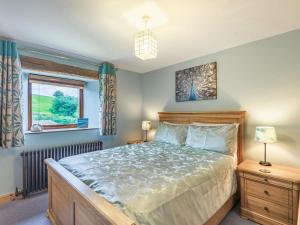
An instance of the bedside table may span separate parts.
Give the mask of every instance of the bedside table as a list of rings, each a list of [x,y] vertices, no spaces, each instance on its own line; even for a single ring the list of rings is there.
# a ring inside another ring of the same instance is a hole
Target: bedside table
[[[300,220],[298,223],[299,207],[300,172],[300,169],[293,168],[285,166],[275,165],[269,167],[261,166],[258,162],[247,160],[239,164],[238,168],[240,180],[241,202],[241,216],[244,218],[249,219],[262,224],[287,225],[300,225]],[[261,169],[268,169],[270,173],[265,173],[258,171]]]
[[[131,141],[127,141],[127,143],[128,145],[133,144],[140,144],[145,142],[142,140],[133,140]]]

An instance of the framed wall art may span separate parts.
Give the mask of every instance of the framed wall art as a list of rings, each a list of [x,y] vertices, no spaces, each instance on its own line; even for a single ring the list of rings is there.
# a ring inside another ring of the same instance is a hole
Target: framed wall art
[[[217,99],[217,62],[210,63],[181,70],[175,73],[176,78],[176,102],[191,101],[206,100]]]

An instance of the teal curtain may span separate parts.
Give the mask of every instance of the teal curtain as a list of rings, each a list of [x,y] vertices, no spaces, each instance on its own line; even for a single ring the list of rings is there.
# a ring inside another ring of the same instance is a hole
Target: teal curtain
[[[100,66],[99,73],[99,82],[100,110],[100,116],[101,120],[100,129],[100,134],[103,135],[116,135],[117,130],[116,125],[116,113],[117,115],[116,102],[117,95],[116,86],[116,74],[114,65],[113,65],[109,63],[104,63]]]
[[[0,114],[0,147],[5,148],[18,147],[24,145],[24,140],[22,124],[21,105],[21,67],[17,49],[15,42],[6,40],[0,40],[0,101],[1,105]]]

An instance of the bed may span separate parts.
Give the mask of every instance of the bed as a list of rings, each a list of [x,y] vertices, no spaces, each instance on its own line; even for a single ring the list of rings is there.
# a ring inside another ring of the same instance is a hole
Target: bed
[[[94,225],[98,224],[109,225],[131,225],[135,224],[148,225],[156,224],[171,225],[194,224],[218,224],[232,207],[237,199],[235,170],[236,163],[233,157],[209,151],[202,151],[186,146],[180,147],[165,143],[150,142],[136,145],[129,145],[92,153],[85,154],[64,159],[58,163],[51,159],[47,159],[49,178],[49,205],[48,214],[52,224],[63,225],[75,224]],[[187,124],[194,122],[217,123],[239,123],[238,138],[238,149],[236,157],[237,163],[242,161],[244,127],[245,112],[240,111],[236,112],[186,113],[159,113],[160,122]]]

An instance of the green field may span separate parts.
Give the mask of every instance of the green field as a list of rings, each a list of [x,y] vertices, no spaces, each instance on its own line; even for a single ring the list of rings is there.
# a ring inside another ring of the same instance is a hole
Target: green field
[[[51,125],[56,124],[72,124],[76,123],[78,117],[77,112],[74,117],[70,116],[62,116],[54,114],[50,111],[54,97],[33,94],[32,97],[32,117],[33,123],[37,123],[39,120],[41,124],[47,124]]]
[[[49,111],[52,105],[53,97],[47,96],[45,96],[33,94],[32,97],[32,111],[36,113],[37,112],[44,114],[53,114]]]

